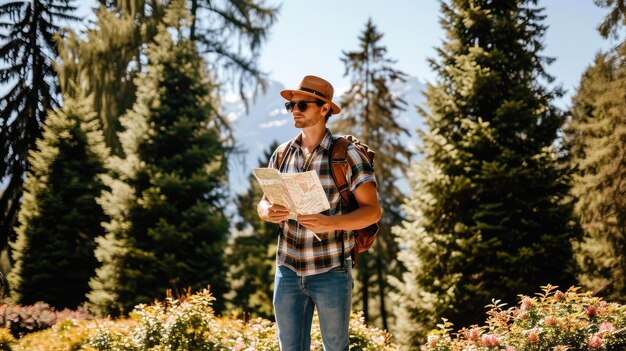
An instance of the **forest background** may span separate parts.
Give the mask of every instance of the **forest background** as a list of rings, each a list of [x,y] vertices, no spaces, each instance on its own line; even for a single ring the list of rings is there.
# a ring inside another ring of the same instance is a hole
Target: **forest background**
[[[378,151],[376,170],[385,214],[377,246],[360,260],[356,275],[355,308],[362,311],[367,322],[390,330],[405,342],[416,343],[444,316],[461,326],[478,322],[484,306],[496,297],[512,303],[518,293],[529,293],[546,284],[581,285],[601,295],[623,302],[626,285],[624,249],[624,5],[622,1],[501,1],[396,2],[392,8],[373,1],[307,4],[254,1],[103,1],[97,2],[35,1],[3,2],[0,8],[2,35],[1,105],[2,111],[2,272],[8,277],[3,298],[23,305],[43,301],[57,308],[76,308],[84,303],[97,315],[126,315],[136,305],[164,296],[166,289],[197,291],[211,284],[217,313],[238,311],[271,319],[271,288],[276,227],[258,221],[254,208],[261,194],[247,171],[252,166],[265,165],[274,146],[295,134],[276,91],[296,84],[304,74],[319,74],[335,84],[343,114],[332,121],[330,129],[356,135]]]

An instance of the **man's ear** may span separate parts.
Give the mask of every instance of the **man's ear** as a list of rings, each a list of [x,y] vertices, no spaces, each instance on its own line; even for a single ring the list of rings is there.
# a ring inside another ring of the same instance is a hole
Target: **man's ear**
[[[326,103],[322,106],[322,107],[321,111],[323,116],[326,116],[330,110],[330,104]]]

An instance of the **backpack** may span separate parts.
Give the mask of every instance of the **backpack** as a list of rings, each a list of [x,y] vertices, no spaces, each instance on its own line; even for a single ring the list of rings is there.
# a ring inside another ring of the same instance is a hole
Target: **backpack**
[[[335,184],[339,191],[342,203],[348,210],[347,212],[351,212],[359,207],[354,195],[351,191],[347,181],[348,165],[346,161],[347,157],[347,151],[349,144],[353,144],[356,151],[366,158],[374,168],[374,160],[375,152],[352,135],[345,135],[342,137],[332,138],[330,149],[328,156],[331,169],[331,175]],[[355,236],[355,245],[352,252],[352,256],[355,264],[357,262],[358,254],[368,250],[374,243],[380,228],[379,221],[365,228],[353,231]],[[279,146],[277,150],[277,161],[278,169],[282,168],[285,152],[291,146],[292,140]],[[343,244],[343,231],[341,234],[342,246]]]

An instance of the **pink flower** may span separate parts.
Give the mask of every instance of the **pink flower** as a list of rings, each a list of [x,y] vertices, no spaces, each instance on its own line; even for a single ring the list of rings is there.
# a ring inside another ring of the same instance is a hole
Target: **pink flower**
[[[564,297],[564,293],[559,290],[557,290],[554,295],[554,297],[556,300],[560,300]]]
[[[428,335],[427,342],[428,346],[433,348],[437,345],[438,337],[436,336],[431,336],[433,335],[429,336]]]
[[[589,343],[588,343],[590,347],[597,348],[602,346],[602,342],[601,338],[596,335],[595,335],[590,338]]]
[[[596,308],[592,305],[587,308],[587,313],[590,317],[591,316],[596,314]]]
[[[476,340],[479,337],[480,333],[479,329],[478,328],[474,328],[470,330],[469,331],[467,335],[468,339],[472,340]]]
[[[551,315],[546,317],[545,316],[544,323],[547,325],[554,325],[558,323],[558,318],[554,316]]]
[[[531,330],[528,335],[528,341],[532,343],[534,343],[538,341],[539,339],[539,337],[535,330]]]
[[[507,351],[516,351],[516,348],[513,346],[509,346],[504,350]]]
[[[521,302],[523,310],[524,309],[529,309],[532,305],[532,300],[529,298],[524,298]]]
[[[598,313],[600,314],[604,314],[609,313],[607,303],[606,301],[600,301],[598,305],[599,308],[597,309],[599,310]]]
[[[499,344],[499,340],[497,337],[497,336],[489,334],[486,334],[482,335],[482,341],[485,345],[489,347],[494,346],[498,346]]]
[[[615,326],[610,322],[606,321],[600,324],[599,331],[603,333],[607,333],[611,334],[615,332],[616,330]]]

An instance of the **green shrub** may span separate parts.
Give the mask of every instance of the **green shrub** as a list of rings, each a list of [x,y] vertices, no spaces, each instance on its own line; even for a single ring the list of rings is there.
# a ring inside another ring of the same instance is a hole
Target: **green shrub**
[[[11,335],[10,331],[4,328],[0,328],[0,351],[12,351],[11,345],[15,343],[16,341],[12,334]]]
[[[38,332],[29,334],[20,339],[18,343],[13,347],[12,351],[72,351],[85,350],[81,347],[85,344],[90,330],[84,327],[89,322],[69,319],[60,322],[48,329]]]
[[[485,351],[499,350],[510,351],[586,351],[590,350],[617,351],[626,351],[626,306],[607,302],[598,297],[592,297],[590,293],[579,293],[577,288],[571,288],[564,293],[553,286],[542,287],[543,291],[535,297],[521,296],[519,306],[504,309],[504,305],[495,300],[488,308],[486,325],[461,329],[456,333],[451,333],[451,324],[445,320],[428,338],[428,343],[421,348],[430,351],[460,351],[464,350]]]
[[[197,294],[184,296],[179,299],[168,298],[163,302],[156,303],[150,306],[138,305],[127,319],[68,320],[58,323],[49,329],[28,335],[19,340],[11,351],[182,351],[279,351],[274,322],[259,318],[247,321],[226,317],[216,318],[212,309],[213,298],[207,289]],[[350,324],[351,351],[392,351],[397,349],[389,341],[390,335],[379,329],[367,327],[361,315],[354,314]],[[321,337],[318,323],[314,323],[312,334],[312,350],[322,351]]]

